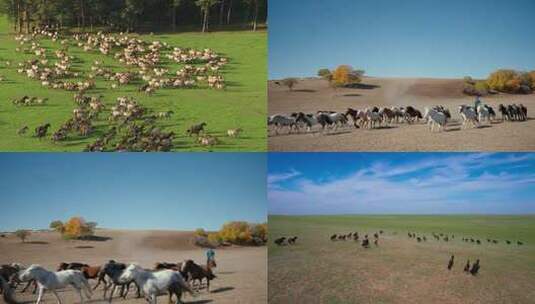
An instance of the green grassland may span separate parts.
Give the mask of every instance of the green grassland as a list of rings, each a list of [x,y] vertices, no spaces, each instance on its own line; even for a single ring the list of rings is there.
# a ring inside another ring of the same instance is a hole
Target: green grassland
[[[193,48],[198,49],[210,48],[228,58],[229,62],[222,71],[227,87],[223,90],[215,90],[204,87],[189,89],[164,88],[159,90],[151,96],[138,92],[140,81],[111,90],[110,82],[97,78],[96,87],[86,93],[91,96],[102,95],[107,108],[114,104],[119,96],[131,96],[154,113],[171,110],[175,113],[170,119],[158,120],[157,125],[167,131],[175,131],[174,151],[266,151],[266,129],[267,37],[267,32],[229,31],[230,32],[161,34],[139,36],[142,40],[150,41],[157,40],[168,43],[173,47]],[[105,115],[95,123],[96,130],[91,136],[83,138],[72,135],[66,141],[55,144],[49,139],[38,140],[32,136],[34,127],[47,122],[51,124],[49,135],[68,119],[76,105],[73,100],[74,92],[44,88],[39,81],[29,79],[25,76],[16,72],[18,62],[32,58],[31,54],[16,52],[17,43],[9,30],[11,29],[5,17],[0,16],[0,75],[6,79],[0,83],[0,151],[82,151],[87,144],[93,142],[99,135],[103,134],[109,125]],[[129,70],[111,56],[105,56],[95,52],[85,52],[81,49],[71,44],[68,54],[74,56],[74,69],[82,75],[89,73],[94,60],[104,61],[104,67],[116,72],[123,72]],[[192,138],[186,136],[185,132],[192,124],[207,122],[207,133],[218,137],[220,143],[210,148],[202,147]],[[10,101],[25,95],[48,98],[47,104],[43,106],[16,107]],[[48,57],[54,61],[54,50],[59,48],[59,42],[54,43],[50,40],[41,40],[42,46],[46,48]],[[182,66],[172,64],[162,56],[162,67],[167,68],[172,74]],[[226,134],[227,129],[243,128],[243,134],[238,138],[229,138]],[[23,136],[17,135],[17,129],[26,125],[30,128],[30,132]],[[9,66],[5,65],[6,60],[13,63]],[[72,78],[68,80],[83,80]]]
[[[395,215],[357,216],[269,216],[270,240],[283,236],[299,236],[297,244],[292,246],[276,246],[272,241],[269,245],[269,303],[497,303],[533,303],[535,280],[535,216],[474,216],[470,215],[424,216]],[[361,237],[366,233],[370,235],[383,229],[378,247],[362,248],[359,243],[352,241],[329,241],[332,234],[358,231]],[[467,260],[481,259],[481,271],[476,277],[463,272],[463,267]],[[408,231],[427,236],[427,241],[419,243],[406,235]],[[432,232],[453,235],[455,239],[436,241],[432,236]],[[454,254],[457,259],[452,270],[448,271],[446,267],[449,257]],[[462,241],[463,236],[482,240],[482,245]],[[487,243],[487,238],[499,240],[498,244]],[[519,239],[525,244],[520,246],[515,243]],[[508,246],[505,240],[515,241]]]

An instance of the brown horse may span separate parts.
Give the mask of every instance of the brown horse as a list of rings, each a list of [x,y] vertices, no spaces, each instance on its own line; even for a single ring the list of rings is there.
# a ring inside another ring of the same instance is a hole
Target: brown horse
[[[63,262],[58,265],[57,271],[68,270],[81,270],[83,266],[84,267],[89,267],[89,265],[87,264],[77,262],[67,263]]]
[[[101,271],[103,267],[99,266],[85,266],[80,269],[84,275],[85,278],[89,280],[90,279],[94,279],[98,280],[96,286],[92,289],[95,290],[99,286],[101,282],[106,286],[108,285],[107,281],[105,279],[105,274]]]
[[[9,282],[13,276],[17,274],[19,269],[16,268],[11,265],[1,265],[0,268],[0,277],[1,277],[7,282]],[[0,286],[0,293],[3,293],[4,291],[2,286]]]
[[[207,291],[209,291],[210,280],[212,280],[217,277],[213,274],[212,269],[210,264],[203,266],[197,264],[192,260],[186,260],[184,266],[182,270],[188,274],[189,279],[192,283],[196,280],[200,281],[199,282],[199,289],[202,284],[203,279],[206,278],[207,282]]]

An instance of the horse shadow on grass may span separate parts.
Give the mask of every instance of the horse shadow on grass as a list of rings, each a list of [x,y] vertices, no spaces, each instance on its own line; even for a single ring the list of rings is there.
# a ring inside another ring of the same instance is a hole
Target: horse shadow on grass
[[[10,80],[6,80],[2,81],[2,84],[8,85],[9,84],[16,84],[16,81]]]
[[[362,96],[361,94],[353,93],[349,94],[343,94],[342,97],[358,97]]]
[[[210,293],[219,293],[233,290],[236,288],[232,287],[228,286],[229,287],[221,287],[210,291]]]
[[[231,88],[238,87],[242,87],[244,86],[235,81],[226,81],[225,83],[227,87],[233,87]]]
[[[213,302],[213,300],[199,300],[195,301],[191,301],[186,303],[196,304],[200,304],[209,303]]]
[[[92,246],[76,246],[73,248],[78,249],[93,249],[96,247]]]

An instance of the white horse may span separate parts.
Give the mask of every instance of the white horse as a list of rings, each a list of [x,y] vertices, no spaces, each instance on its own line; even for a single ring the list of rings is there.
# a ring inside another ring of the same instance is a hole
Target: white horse
[[[83,304],[84,300],[82,294],[82,289],[89,300],[92,294],[91,287],[81,271],[75,270],[65,270],[57,272],[51,272],[38,265],[32,265],[19,274],[19,279],[22,281],[29,281],[33,279],[37,281],[39,288],[38,298],[36,304],[40,304],[45,290],[50,290],[55,296],[59,304],[63,303],[56,291],[57,289],[64,288],[70,285],[76,289],[80,297],[81,304]]]
[[[475,127],[479,127],[479,124],[477,120],[477,116],[476,113],[473,108],[464,105],[460,105],[462,106],[459,106],[459,113],[460,113],[463,120],[462,127],[466,128],[468,123]]]
[[[373,112],[372,110],[368,109],[366,109],[365,112],[366,116],[366,120],[367,124],[370,129],[375,127],[377,124],[381,125],[382,120],[382,116],[381,114],[377,112]]]
[[[296,121],[294,117],[289,117],[284,115],[278,114],[268,117],[268,126],[274,125],[275,129],[275,134],[278,135],[279,130],[285,127],[289,127],[289,133],[293,132],[292,131],[296,126]]]
[[[297,126],[301,125],[306,126],[306,132],[310,132],[314,126],[315,126],[319,124],[315,114],[306,114],[301,112],[297,114],[296,119],[296,123],[299,125]]]
[[[181,303],[180,298],[182,290],[189,292],[192,296],[196,296],[196,294],[182,276],[179,272],[171,270],[164,270],[156,272],[148,271],[135,264],[130,264],[123,272],[119,278],[119,280],[126,283],[134,280],[143,291],[146,299],[150,304],[157,304],[157,296],[161,293],[169,291],[170,293],[170,298],[172,295],[172,291],[176,293],[178,298],[176,304]]]
[[[423,118],[427,120],[427,124],[430,125],[430,128],[432,132],[434,131],[434,127],[438,125],[438,130],[440,131],[444,129],[447,121],[447,118],[445,114],[438,111],[434,109],[430,109],[426,107],[425,110],[425,114]]]
[[[336,131],[338,127],[342,127],[346,125],[348,121],[346,116],[343,113],[337,112],[319,111],[318,110],[317,115],[327,115],[332,123],[331,127]]]

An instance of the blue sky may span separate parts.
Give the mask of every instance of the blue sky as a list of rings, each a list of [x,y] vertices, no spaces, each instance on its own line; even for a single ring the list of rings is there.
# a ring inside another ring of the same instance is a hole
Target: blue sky
[[[468,75],[480,78],[485,77],[492,71],[499,68],[511,68],[521,70],[535,70],[535,37],[532,33],[535,29],[535,1],[531,0],[448,0],[409,0],[405,1],[379,0],[274,0],[269,2],[269,79],[278,79],[291,76],[315,76],[319,68],[333,68],[340,64],[348,64],[363,69],[371,76],[392,76],[458,78]]]
[[[99,227],[129,229],[168,229],[189,230],[201,227],[209,230],[218,229],[223,223],[233,220],[243,220],[253,222],[266,222],[266,155],[261,153],[205,153],[137,154],[121,153],[99,154],[73,153],[0,153],[0,231],[24,228],[47,228],[51,221],[57,219],[64,220],[72,216],[84,216],[87,220],[99,222]]]
[[[481,153],[270,153],[268,160],[268,213],[273,214],[306,215],[311,214],[535,214],[535,153],[497,153],[493,154]]]

